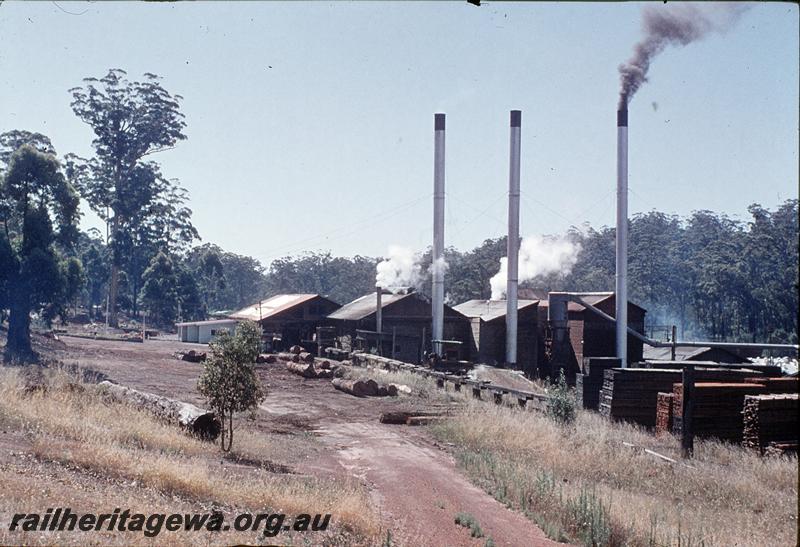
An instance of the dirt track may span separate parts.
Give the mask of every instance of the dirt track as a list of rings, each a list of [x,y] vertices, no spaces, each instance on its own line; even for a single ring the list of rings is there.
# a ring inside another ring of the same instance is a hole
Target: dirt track
[[[483,546],[486,538],[471,538],[468,529],[455,524],[454,517],[458,512],[468,512],[476,518],[487,537],[491,537],[496,545],[521,546],[556,545],[545,537],[541,530],[519,513],[507,508],[467,481],[457,469],[451,456],[435,444],[424,429],[380,424],[377,417],[386,410],[412,409],[421,403],[412,398],[392,399],[359,399],[337,391],[326,380],[309,380],[290,374],[279,364],[258,369],[270,393],[258,412],[258,427],[270,432],[290,433],[305,429],[317,435],[325,449],[295,466],[297,471],[317,475],[352,475],[369,485],[385,529],[391,530],[394,545]],[[67,363],[76,363],[105,374],[112,380],[126,385],[199,404],[204,403],[195,388],[201,365],[176,360],[172,355],[175,351],[204,346],[163,341],[149,341],[145,344],[102,341],[64,337],[67,348],[55,351],[55,356]]]

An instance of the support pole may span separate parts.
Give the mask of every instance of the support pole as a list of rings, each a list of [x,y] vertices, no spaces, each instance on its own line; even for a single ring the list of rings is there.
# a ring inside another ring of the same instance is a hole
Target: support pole
[[[510,113],[510,152],[509,183],[508,235],[507,246],[507,282],[506,297],[507,301],[506,324],[506,365],[515,366],[517,361],[518,303],[518,271],[519,249],[520,168],[521,111],[513,109]]]
[[[693,399],[694,385],[694,365],[686,365],[682,371],[682,386],[683,391],[682,406],[682,422],[681,426],[682,436],[682,451],[684,459],[693,457],[693,443],[694,439],[693,426],[693,409],[694,403]]]

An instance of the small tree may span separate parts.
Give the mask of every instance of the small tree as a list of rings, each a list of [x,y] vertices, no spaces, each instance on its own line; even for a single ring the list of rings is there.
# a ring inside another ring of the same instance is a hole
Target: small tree
[[[223,331],[210,343],[212,355],[204,364],[204,369],[198,381],[198,391],[207,398],[209,405],[219,416],[222,424],[221,443],[223,451],[230,451],[233,440],[233,413],[255,409],[266,395],[255,370],[255,362],[260,350],[260,329],[255,322],[244,322],[237,326],[234,334]]]

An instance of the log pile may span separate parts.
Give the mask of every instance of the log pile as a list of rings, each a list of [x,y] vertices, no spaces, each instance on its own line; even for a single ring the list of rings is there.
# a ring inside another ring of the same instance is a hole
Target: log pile
[[[379,386],[374,380],[366,379],[351,380],[342,378],[336,378],[332,380],[332,384],[336,389],[358,397],[377,396]]]
[[[657,395],[656,422],[655,429],[656,434],[660,435],[672,432],[673,426],[673,409],[674,393],[669,393],[659,392]]]
[[[798,394],[785,394],[745,395],[743,406],[743,435],[742,444],[746,447],[758,450],[763,453],[772,445],[772,454],[779,451],[784,452],[794,444],[796,450],[798,439]]]
[[[306,352],[281,352],[277,354],[277,358],[284,361],[298,363],[313,363],[315,359],[312,353]]]
[[[292,373],[308,378],[316,379],[319,378],[333,378],[334,372],[332,369],[328,368],[317,367],[314,363],[298,362],[290,362],[292,361],[286,363],[287,370]]]
[[[712,437],[741,444],[743,432],[743,418],[742,411],[746,395],[758,395],[766,392],[765,386],[753,383],[743,383],[699,382],[694,385],[692,429],[696,437]],[[673,429],[676,434],[681,434],[682,427],[683,384],[677,383],[674,387],[674,410]]]
[[[220,433],[221,423],[214,413],[197,407],[189,403],[171,399],[150,393],[140,391],[108,381],[98,383],[106,394],[115,399],[145,410],[202,438],[210,440],[216,439]]]
[[[397,385],[393,384],[379,384],[375,381],[371,379],[356,379],[356,380],[340,378],[334,378],[331,383],[336,389],[357,397],[364,397],[373,396],[378,397],[393,396],[397,396],[399,390]]]
[[[682,381],[682,371],[673,369],[631,368],[613,368],[605,371],[603,385],[600,393],[599,408],[600,413],[612,419],[628,421],[649,427],[654,427],[656,423],[657,399],[659,392],[672,392],[674,384]],[[746,377],[754,377],[753,370],[737,370],[714,368],[700,368],[695,370],[695,381],[717,381],[740,382]]]

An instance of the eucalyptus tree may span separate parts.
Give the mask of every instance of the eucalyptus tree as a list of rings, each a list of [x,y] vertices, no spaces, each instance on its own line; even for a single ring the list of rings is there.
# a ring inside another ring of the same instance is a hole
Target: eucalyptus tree
[[[68,248],[77,237],[78,195],[63,175],[60,164],[53,154],[43,152],[30,144],[24,144],[10,155],[0,181],[0,222],[2,226],[0,239],[0,308],[10,308],[8,336],[5,353],[5,360],[29,360],[35,358],[30,339],[31,312],[38,311],[47,323],[63,311],[65,305],[71,301],[80,288],[81,272],[80,263],[74,259],[64,260],[57,251],[56,244]]]
[[[145,72],[143,81],[128,81],[126,71],[112,68],[103,78],[84,78],[84,86],[70,89],[73,99],[71,106],[77,117],[90,126],[95,134],[93,145],[95,156],[87,161],[72,155],[70,159],[70,172],[84,197],[96,213],[108,224],[108,242],[113,252],[109,283],[109,324],[117,326],[117,305],[120,271],[125,260],[121,240],[132,224],[156,198],[160,182],[156,166],[151,162],[144,161],[145,157],[174,147],[177,142],[186,138],[183,132],[185,125],[184,116],[180,111],[181,96],[169,94],[160,84],[158,76]]]

